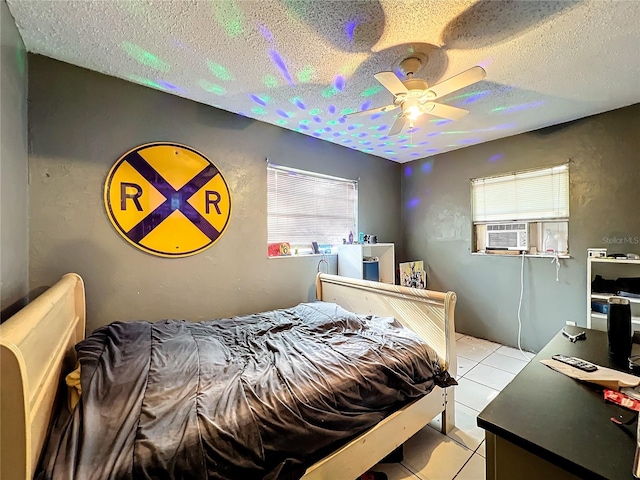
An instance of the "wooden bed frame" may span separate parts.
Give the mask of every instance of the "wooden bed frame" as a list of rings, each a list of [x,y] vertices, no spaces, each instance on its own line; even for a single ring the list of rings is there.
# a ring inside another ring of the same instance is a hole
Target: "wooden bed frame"
[[[85,337],[85,295],[83,281],[77,274],[66,274],[58,283],[0,326],[0,478],[32,480],[55,412],[66,388],[63,381],[65,374],[74,368],[76,358],[74,345]],[[454,320],[455,294],[421,290],[319,273],[316,283],[318,299],[337,303],[347,309],[359,313],[394,317],[425,339],[448,366],[449,372],[456,373]],[[453,389],[436,387],[433,391],[396,412],[349,443],[310,467],[303,476],[303,480],[333,480],[341,478],[355,478],[370,468],[412,436],[438,414],[442,414],[442,428],[445,433],[454,426]]]

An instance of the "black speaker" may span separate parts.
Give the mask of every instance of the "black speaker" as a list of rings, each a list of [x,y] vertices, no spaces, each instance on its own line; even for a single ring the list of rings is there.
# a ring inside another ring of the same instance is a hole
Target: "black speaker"
[[[626,297],[609,297],[608,304],[607,323],[609,355],[612,357],[626,360],[630,355],[631,351],[633,334],[632,330],[630,302]]]

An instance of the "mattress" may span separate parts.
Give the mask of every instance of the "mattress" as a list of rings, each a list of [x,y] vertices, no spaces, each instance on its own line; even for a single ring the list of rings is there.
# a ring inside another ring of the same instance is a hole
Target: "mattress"
[[[253,315],[195,323],[173,320],[158,322],[116,322],[99,329],[77,346],[82,396],[71,414],[60,417],[49,441],[39,478],[60,479],[186,478],[193,479],[270,479],[299,478],[307,466],[409,402],[432,391],[434,385],[447,386],[453,383],[435,352],[416,335],[393,319],[358,315],[330,303],[317,302]]]

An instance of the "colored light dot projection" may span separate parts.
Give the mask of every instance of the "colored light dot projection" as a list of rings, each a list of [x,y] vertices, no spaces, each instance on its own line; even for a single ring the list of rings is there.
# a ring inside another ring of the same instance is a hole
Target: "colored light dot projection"
[[[310,82],[315,75],[315,71],[313,67],[311,65],[307,65],[300,71],[296,75],[298,79],[301,83],[306,83]]]
[[[267,112],[261,107],[255,107],[251,108],[251,110],[254,114],[261,115],[265,115]]]
[[[129,75],[128,78],[133,81],[137,83],[141,84],[154,88],[163,90],[167,89],[159,83],[156,82],[150,79],[146,78],[136,75]]]
[[[315,115],[314,116],[318,115],[322,113],[322,110],[318,108],[316,108],[309,111],[310,116],[311,115]]]
[[[368,88],[364,90],[361,94],[362,97],[369,97],[374,95],[382,91],[383,87],[379,85],[375,85],[373,86]]]
[[[129,42],[122,42],[121,46],[125,52],[140,63],[161,72],[168,72],[170,68],[170,65],[148,51],[137,45]]]
[[[339,75],[335,77],[334,83],[334,87],[339,91],[343,91],[345,86],[345,80],[343,76]]]
[[[322,123],[322,119],[320,117],[316,116],[315,116],[311,118],[315,121],[314,122],[318,123]]]
[[[270,97],[266,96],[261,97],[253,94],[249,95],[250,99],[256,103],[262,106],[266,106],[268,102],[270,99]]]
[[[326,122],[328,126],[329,125],[337,125],[338,123],[338,121],[334,120],[330,120]]]
[[[229,37],[234,38],[243,33],[243,13],[233,0],[217,0],[211,3],[215,18],[217,22],[224,30]]]
[[[285,120],[283,119],[278,119],[277,121],[276,119],[276,124],[281,125],[279,126],[284,126],[288,124],[289,123]]]
[[[222,80],[228,81],[233,79],[232,75],[225,67],[210,60],[207,60],[207,66],[209,70],[213,73],[213,75]]]
[[[380,112],[372,114],[369,118],[372,120],[375,120],[381,117],[384,114],[381,112]]]
[[[352,108],[346,108],[340,111],[341,116],[342,115],[346,115],[352,113],[354,113],[356,110]]]
[[[291,99],[290,98],[290,102],[295,105],[299,108],[303,110],[306,110],[306,106],[300,97],[296,97]]]
[[[322,90],[321,95],[325,98],[329,98],[337,94],[338,93],[338,89],[333,85],[332,85]]]
[[[206,80],[199,80],[198,85],[204,90],[208,92],[213,93],[217,95],[221,95],[221,96],[226,94],[226,89],[218,85],[212,83]]]
[[[287,83],[292,86],[294,85],[293,79],[290,74],[284,61],[277,51],[273,50],[269,50],[269,54],[274,64],[278,67]]]
[[[348,39],[352,42],[354,38],[354,33],[356,28],[358,24],[358,20],[349,20],[345,25],[345,34]]]
[[[287,112],[286,112],[281,109],[277,109],[275,113],[282,117],[286,119],[288,119],[290,118]]]
[[[268,74],[263,76],[262,80],[264,84],[267,88],[274,88],[278,87],[278,81],[275,76]]]
[[[311,122],[308,120],[305,119],[298,122],[302,125],[309,125]]]

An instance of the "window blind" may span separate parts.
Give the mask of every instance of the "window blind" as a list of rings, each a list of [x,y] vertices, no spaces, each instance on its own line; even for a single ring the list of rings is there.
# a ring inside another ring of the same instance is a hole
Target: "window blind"
[[[506,175],[472,180],[473,222],[518,221],[531,221],[569,218],[569,173],[568,164],[532,171],[514,173]]]
[[[342,239],[348,237],[350,231],[356,235],[357,217],[357,181],[325,176],[277,166],[269,165],[267,169],[267,181],[268,239],[269,243],[282,242],[311,245],[312,240],[322,244],[342,244]]]

